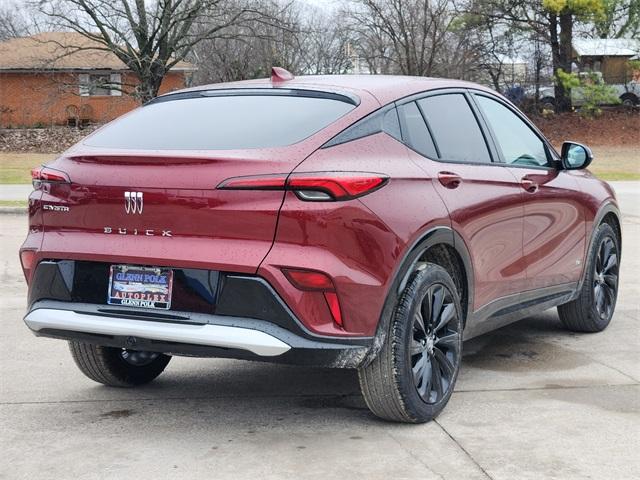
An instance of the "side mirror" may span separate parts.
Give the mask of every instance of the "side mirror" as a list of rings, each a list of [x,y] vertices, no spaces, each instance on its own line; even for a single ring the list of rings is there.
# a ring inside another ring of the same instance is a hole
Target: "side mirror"
[[[567,141],[562,144],[561,157],[563,167],[568,170],[581,169],[587,168],[593,159],[593,155],[591,151],[587,146],[574,142]]]

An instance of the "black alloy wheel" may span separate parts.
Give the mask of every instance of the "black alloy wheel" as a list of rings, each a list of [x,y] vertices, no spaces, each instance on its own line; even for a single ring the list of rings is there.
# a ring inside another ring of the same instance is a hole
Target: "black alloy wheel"
[[[138,351],[134,350],[122,349],[120,353],[121,357],[127,363],[136,366],[143,366],[148,365],[154,361],[159,355],[159,353],[154,352]]]
[[[619,285],[620,259],[620,248],[619,231],[610,224],[602,223],[597,228],[594,233],[586,260],[584,275],[580,289],[573,300],[558,307],[559,317],[565,327],[576,332],[600,332],[608,326],[614,315]]]
[[[372,361],[359,369],[360,387],[367,405],[374,414],[383,419],[409,423],[423,423],[435,418],[445,407],[453,392],[461,363],[462,351],[462,335],[464,322],[459,293],[450,273],[440,265],[424,262],[410,277],[389,320],[388,332],[380,351]]]
[[[413,327],[413,339],[410,352],[414,384],[421,398],[428,404],[434,404],[441,400],[448,391],[459,365],[459,356],[457,351],[459,347],[458,317],[451,293],[443,284],[435,284],[428,289],[420,304],[420,308],[416,309]]]
[[[607,236],[602,241],[598,249],[598,251],[593,279],[593,292],[595,307],[601,319],[609,319],[612,315],[617,293],[618,279],[618,267],[617,250],[613,238]]]

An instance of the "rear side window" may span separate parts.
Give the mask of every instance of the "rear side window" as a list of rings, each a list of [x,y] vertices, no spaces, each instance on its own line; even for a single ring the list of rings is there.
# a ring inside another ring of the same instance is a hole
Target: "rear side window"
[[[412,102],[399,107],[400,114],[402,119],[403,133],[403,137],[405,141],[411,148],[425,156],[433,159],[437,159],[438,155],[430,133],[419,109],[415,102]]]
[[[333,98],[265,94],[241,95],[235,95],[185,98],[148,104],[115,121],[88,137],[85,143],[92,146],[121,149],[168,150],[214,150],[280,147],[294,144],[314,134],[355,108],[354,104]]]
[[[394,106],[390,108],[384,108],[371,114],[352,125],[325,144],[323,148],[329,147],[345,143],[372,135],[382,132],[384,132],[396,139],[401,139],[400,127],[397,112]]]
[[[491,158],[482,132],[472,110],[463,94],[443,94],[418,100],[421,109],[425,116],[442,160],[454,162],[469,162],[478,163],[491,162]]]

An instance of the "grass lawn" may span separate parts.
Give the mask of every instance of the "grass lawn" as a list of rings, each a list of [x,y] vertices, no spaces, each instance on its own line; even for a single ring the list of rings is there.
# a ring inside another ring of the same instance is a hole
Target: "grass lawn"
[[[603,180],[615,181],[622,180],[640,180],[640,146],[621,146],[615,147],[601,146],[592,148],[595,159],[590,167],[591,171]],[[52,160],[57,156],[53,153],[14,153],[0,152],[0,184],[27,184],[31,182],[30,169]]]
[[[606,147],[593,147],[594,160],[589,168],[595,175],[604,180],[612,181],[629,180],[640,180],[640,145],[634,146]]]
[[[0,184],[27,184],[31,183],[31,169],[48,162],[55,158],[57,154],[35,153],[22,153],[0,152]]]
[[[25,200],[0,200],[0,207],[27,207],[28,202]]]

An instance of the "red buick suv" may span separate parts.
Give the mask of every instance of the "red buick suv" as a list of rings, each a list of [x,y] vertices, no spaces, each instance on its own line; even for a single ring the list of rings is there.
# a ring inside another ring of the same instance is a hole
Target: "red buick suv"
[[[422,423],[435,417],[450,399],[460,367],[464,340],[555,306],[564,325],[575,332],[601,332],[611,320],[616,302],[621,245],[620,216],[613,190],[586,170],[593,157],[587,147],[567,141],[559,154],[529,120],[505,98],[480,85],[454,80],[385,76],[314,76],[295,78],[276,67],[270,79],[196,87],[164,95],[95,131],[54,161],[33,172],[34,190],[29,199],[29,233],[19,253],[29,289],[25,323],[36,335],[67,340],[77,367],[90,379],[111,386],[133,386],[150,382],[164,370],[173,355],[232,358],[358,369],[362,393],[373,414],[388,420]]]

